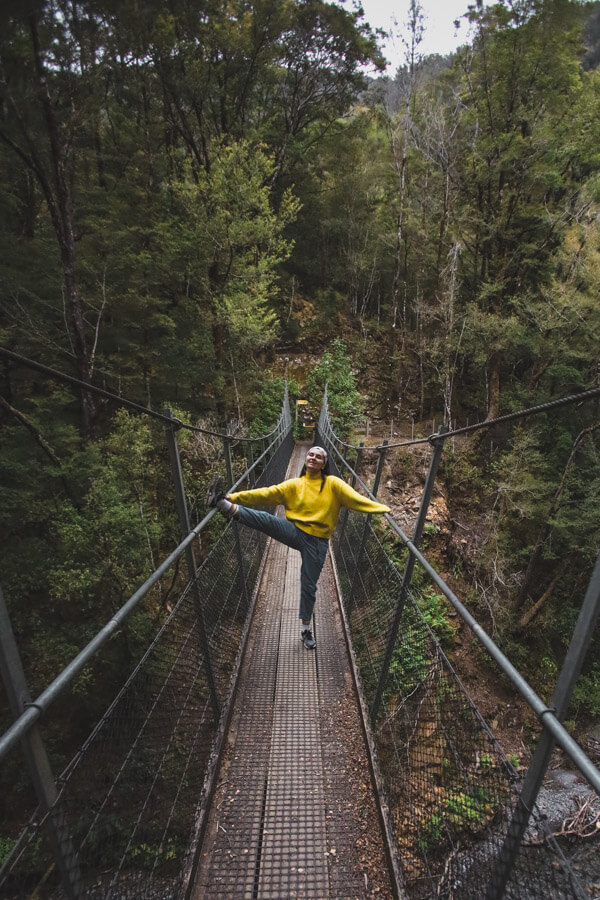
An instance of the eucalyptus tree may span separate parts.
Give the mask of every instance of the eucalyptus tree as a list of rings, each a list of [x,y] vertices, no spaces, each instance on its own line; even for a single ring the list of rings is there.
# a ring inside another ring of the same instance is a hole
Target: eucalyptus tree
[[[136,0],[128,0],[123,4],[136,35],[139,55],[149,57],[160,82],[166,121],[197,165],[208,169],[221,139],[261,140],[275,156],[276,164],[272,179],[279,177],[288,159],[296,160],[346,111],[364,82],[361,67],[371,62],[383,66],[374,36],[360,8],[351,12],[323,0],[251,0],[204,0],[200,3],[174,0],[166,10],[163,3],[151,0],[140,9]]]
[[[35,181],[27,227],[39,230],[46,217],[32,214],[42,196],[57,246],[69,327],[64,329],[61,297],[43,314],[53,325],[32,336],[23,315],[16,333],[27,344],[75,356],[77,373],[85,383],[100,368],[108,378],[134,387],[141,379],[146,403],[181,387],[181,380],[196,395],[210,395],[226,331],[259,347],[273,336],[272,320],[257,311],[277,302],[276,267],[287,254],[277,236],[290,222],[291,169],[306,166],[306,158],[346,112],[364,78],[359,67],[378,56],[374,36],[359,10],[349,12],[321,0],[254,0],[147,2],[98,0],[48,0],[5,8],[0,46],[4,99],[0,133],[5,153],[12,154],[10,171]],[[96,412],[91,394],[83,392],[85,431],[91,433]],[[223,174],[229,165],[233,183],[246,187],[235,198]],[[260,298],[254,319],[246,317],[250,297]],[[216,239],[227,215],[237,225]],[[200,367],[206,374],[204,386],[197,381]],[[235,286],[236,271],[246,274]],[[188,199],[196,185],[194,207]],[[52,346],[42,333],[52,332]],[[248,326],[241,336],[239,322]]]
[[[286,267],[301,285],[302,296],[318,310],[313,326],[322,333],[340,315],[365,330],[370,320],[383,320],[383,295],[390,278],[389,233],[394,229],[393,214],[389,200],[390,192],[394,190],[393,177],[390,173],[387,135],[377,111],[358,105],[337,129],[325,136],[313,153],[310,167],[296,183],[296,189],[304,201],[294,230],[295,252]]]
[[[505,555],[523,569],[512,605],[516,629],[526,629],[533,620],[539,621],[548,606],[564,624],[556,629],[553,618],[545,614],[547,633],[556,635],[564,625],[565,608],[575,607],[585,587],[584,582],[594,563],[600,534],[600,523],[597,515],[600,486],[598,467],[600,418],[598,400],[585,402],[540,418],[531,426],[516,434],[514,446],[499,463],[499,507]],[[600,313],[597,300],[597,287],[600,274],[598,207],[600,196],[598,177],[591,179],[578,198],[577,214],[566,231],[560,250],[556,254],[556,273],[529,313],[537,328],[528,352],[533,359],[521,390],[521,398],[542,397],[558,392],[582,390],[600,385]],[[600,97],[597,71],[591,75],[596,84],[596,107]]]
[[[404,99],[402,117],[393,124],[390,118],[390,137],[392,153],[398,184],[398,211],[396,233],[395,266],[392,287],[392,328],[397,328],[402,281],[407,280],[402,277],[405,264],[404,233],[405,218],[407,166],[412,127],[411,116],[411,109],[414,99],[417,67],[422,60],[420,49],[424,31],[423,11],[419,0],[410,0],[409,10],[408,33],[409,37],[405,40],[406,56],[406,67],[408,79]]]
[[[464,296],[468,304],[469,321],[468,338],[475,357],[484,352],[488,418],[497,417],[501,406],[501,379],[528,346],[532,306],[546,290],[556,270],[556,252],[577,212],[579,191],[598,164],[592,147],[597,140],[598,124],[581,72],[581,6],[568,0],[522,0],[518,3],[502,3],[470,13],[477,29],[473,47],[459,54],[463,105],[456,134],[462,148],[454,169],[458,202],[453,225],[463,247]]]
[[[268,126],[276,139],[274,145],[268,137],[267,142],[275,149],[276,175],[280,175],[286,164],[293,171],[310,151],[349,110],[365,82],[362,67],[372,63],[380,70],[384,65],[373,32],[363,20],[364,14],[359,5],[352,12],[321,0],[308,0],[308,2],[291,4],[293,13],[290,26],[280,37],[277,58],[277,75],[272,86],[272,119]]]
[[[74,196],[77,162],[81,149],[81,139],[93,114],[94,104],[90,102],[89,55],[75,36],[77,24],[76,5],[57,1],[46,3],[29,3],[18,9],[10,6],[2,13],[0,45],[0,75],[3,99],[0,127],[0,141],[15,154],[26,177],[34,179],[46,206],[57,244],[63,280],[68,329],[65,339],[75,359],[77,375],[84,382],[89,382],[93,371],[95,321],[81,293],[77,263],[77,233],[74,208]],[[92,433],[95,415],[95,403],[91,394],[83,388],[82,405],[86,433]],[[89,31],[84,39],[90,49],[99,36]],[[29,237],[33,236],[33,221],[30,216]]]
[[[461,103],[446,112],[455,137],[448,170],[453,198],[447,221],[447,236],[461,244],[457,309],[465,324],[461,348],[463,391],[487,389],[475,402],[487,402],[487,418],[493,419],[500,413],[596,385],[600,323],[597,300],[597,234],[600,104],[598,72],[583,70],[582,5],[564,0],[524,1],[471,12],[477,31],[473,46],[460,50],[451,78]],[[560,657],[563,635],[569,634],[598,546],[598,410],[592,402],[542,416],[514,433],[511,448],[500,447],[492,462],[491,500],[496,508],[478,555],[491,585],[499,624],[521,644],[534,649],[533,664]],[[536,620],[535,638],[530,626]]]

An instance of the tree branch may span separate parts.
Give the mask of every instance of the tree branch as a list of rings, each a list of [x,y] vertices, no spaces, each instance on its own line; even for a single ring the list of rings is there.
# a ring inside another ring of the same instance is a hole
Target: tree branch
[[[0,406],[16,418],[30,433],[36,442],[51,461],[54,466],[60,467],[61,463],[54,451],[46,441],[33,423],[22,413],[9,404],[7,400],[0,394]]]
[[[566,568],[566,562],[565,562],[558,573],[547,588],[536,602],[533,607],[528,610],[521,618],[518,623],[518,629],[526,628],[535,617],[542,607],[552,594],[556,585],[562,576]]]

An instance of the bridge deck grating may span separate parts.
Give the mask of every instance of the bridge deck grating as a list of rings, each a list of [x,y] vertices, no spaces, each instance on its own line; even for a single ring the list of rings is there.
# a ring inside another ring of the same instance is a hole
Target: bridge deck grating
[[[328,560],[319,583],[314,628],[318,649],[308,652],[301,643],[298,613],[300,554],[275,542],[271,542],[236,698],[236,703],[192,897],[219,900],[242,898],[260,900],[392,897],[358,710],[341,625],[331,565]],[[299,468],[298,448],[291,464]]]

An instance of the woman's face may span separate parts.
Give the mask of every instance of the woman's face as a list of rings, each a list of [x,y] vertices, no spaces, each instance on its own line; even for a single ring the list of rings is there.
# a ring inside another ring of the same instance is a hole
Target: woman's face
[[[308,452],[306,457],[305,464],[308,471],[317,472],[321,470],[325,463],[325,457],[320,449],[312,448]]]

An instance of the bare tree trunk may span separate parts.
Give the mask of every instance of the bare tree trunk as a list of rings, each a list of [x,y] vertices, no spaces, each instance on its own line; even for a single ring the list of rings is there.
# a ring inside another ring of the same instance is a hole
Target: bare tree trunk
[[[0,395],[0,407],[6,410],[26,428],[32,436],[34,440],[50,460],[54,466],[60,467],[61,463],[53,449],[47,442],[35,424],[21,412],[12,406],[4,397]]]
[[[32,15],[29,20],[40,103],[43,109],[51,152],[52,168],[48,178],[40,162],[32,161],[46,199],[59,247],[74,346],[78,375],[83,382],[90,382],[90,357],[87,344],[82,301],[77,284],[75,265],[75,245],[71,195],[66,169],[66,144],[61,139],[48,88],[48,78],[42,57],[36,17]],[[96,411],[93,395],[82,387],[81,396],[85,433],[92,436]]]
[[[458,292],[458,260],[462,249],[457,242],[452,248],[449,254],[449,265],[441,276],[446,283],[445,298],[445,357],[443,362],[444,368],[444,385],[443,389],[444,399],[444,424],[449,424],[451,420],[452,394],[453,389],[454,367],[455,363],[452,358],[452,342],[454,334],[455,310],[456,297]]]
[[[392,328],[396,329],[398,322],[398,311],[402,269],[403,265],[402,260],[402,250],[404,215],[405,174],[407,159],[405,138],[403,142],[400,161],[398,160],[395,153],[396,162],[396,166],[399,182],[399,209],[396,232],[396,245],[394,274],[392,286]],[[392,147],[394,148],[395,141],[392,133]]]
[[[61,469],[61,462],[53,449],[45,439],[35,424],[25,415],[14,407],[0,394],[0,407],[10,414],[27,429],[35,442],[41,449],[55,467]],[[73,496],[68,481],[62,473],[60,477],[66,494],[71,500],[76,507],[77,503]]]
[[[238,421],[241,426],[242,420],[241,403],[238,388],[235,370],[235,366],[233,353],[230,353],[231,368],[235,394],[236,398],[236,402],[238,417]]]
[[[218,386],[216,398],[216,412],[222,422],[225,423],[226,413],[226,405],[223,390],[223,386],[225,378],[224,370],[225,354],[225,335],[223,323],[216,318],[212,326],[213,343],[215,354],[215,368],[217,375],[217,382]]]
[[[445,176],[445,183],[443,207],[440,222],[438,240],[437,258],[436,267],[436,281],[439,283],[442,264],[442,255],[449,210],[450,184],[449,169],[446,169]]]
[[[521,618],[518,623],[518,628],[522,629],[527,627],[539,612],[550,597],[551,597],[555,587],[564,573],[566,566],[566,561],[561,567],[558,573],[531,609],[528,610]]]
[[[495,350],[491,352],[488,358],[487,367],[488,393],[488,408],[486,421],[490,421],[498,417],[500,413],[500,371],[503,358],[503,352]]]
[[[396,329],[398,322],[398,313],[402,274],[407,262],[402,260],[402,248],[404,240],[404,226],[406,183],[406,173],[408,158],[408,142],[411,125],[411,106],[415,92],[416,74],[416,67],[421,58],[419,47],[423,37],[423,14],[420,0],[411,0],[409,11],[409,39],[404,41],[407,50],[406,60],[410,75],[410,86],[405,101],[405,107],[401,125],[402,129],[400,147],[397,146],[396,133],[393,127],[390,128],[391,146],[398,178],[399,202],[399,209],[396,232],[396,249],[394,274],[392,288],[392,328]],[[406,328],[406,313],[402,317],[402,343],[404,343]]]

